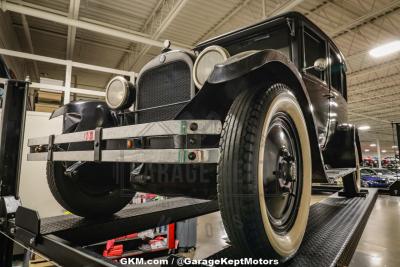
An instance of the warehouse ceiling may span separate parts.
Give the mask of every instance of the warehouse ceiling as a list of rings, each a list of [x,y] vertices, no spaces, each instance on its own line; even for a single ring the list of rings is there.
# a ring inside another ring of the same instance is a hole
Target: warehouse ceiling
[[[374,60],[367,52],[380,44],[399,39],[400,34],[400,1],[386,0],[226,0],[100,0],[7,0],[8,3],[14,3],[83,22],[102,26],[148,39],[163,41],[169,38],[177,47],[190,48],[200,41],[255,22],[287,10],[295,10],[304,14],[323,29],[336,43],[347,59],[348,73],[349,116],[352,123],[371,126],[371,130],[360,133],[364,149],[369,148],[372,153],[375,148],[368,146],[379,138],[383,150],[393,153],[393,145],[391,121],[400,122],[400,53]],[[119,69],[139,71],[144,64],[160,52],[160,48],[150,46],[71,26],[9,11],[14,28],[24,52],[64,59]],[[73,85],[80,88],[103,89],[111,76],[85,70],[75,69]],[[44,76],[64,80],[64,67],[38,62],[36,70],[33,66],[31,77]]]

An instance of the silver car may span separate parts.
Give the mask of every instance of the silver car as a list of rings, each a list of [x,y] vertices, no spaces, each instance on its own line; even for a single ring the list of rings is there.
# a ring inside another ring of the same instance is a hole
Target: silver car
[[[376,176],[388,179],[389,182],[392,183],[398,180],[400,180],[400,176],[399,174],[388,169],[382,168],[374,168],[370,169]]]

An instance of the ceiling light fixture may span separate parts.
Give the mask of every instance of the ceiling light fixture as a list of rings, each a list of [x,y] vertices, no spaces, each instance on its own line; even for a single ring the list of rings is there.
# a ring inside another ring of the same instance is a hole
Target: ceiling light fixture
[[[369,53],[371,56],[376,58],[385,56],[400,51],[400,40],[396,40],[396,41],[391,42],[377,47],[369,51]]]
[[[359,126],[358,129],[359,130],[364,131],[365,130],[369,130],[371,127],[368,125],[361,125],[363,126]]]
[[[393,145],[392,148],[397,148],[398,146],[397,145]]]
[[[384,153],[388,152],[385,150],[380,151],[383,153]]]
[[[376,147],[376,144],[370,144],[370,147]]]
[[[370,152],[370,150],[368,149],[363,150],[366,152]]]

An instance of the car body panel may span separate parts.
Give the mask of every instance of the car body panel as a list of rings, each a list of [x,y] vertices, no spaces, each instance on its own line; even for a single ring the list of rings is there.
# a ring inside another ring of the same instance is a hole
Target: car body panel
[[[255,90],[262,86],[266,86],[274,82],[281,82],[290,86],[297,98],[303,108],[303,112],[305,116],[312,145],[313,177],[313,182],[327,182],[322,156],[318,144],[317,131],[314,122],[314,113],[311,109],[310,105],[311,101],[301,75],[294,64],[283,54],[278,51],[266,49],[262,51],[252,51],[244,55],[240,54],[233,56],[224,63],[216,65],[208,80],[201,89],[199,93],[183,108],[176,118],[181,119],[195,118],[200,119],[219,119],[223,121],[233,100],[244,90]],[[207,101],[207,105],[203,104]]]
[[[304,60],[304,33],[305,29],[314,31],[326,43],[326,57],[333,51],[340,58],[341,66],[345,71],[345,65],[343,57],[339,50],[330,38],[302,14],[294,12],[290,12],[241,29],[222,35],[199,44],[193,50],[197,54],[210,45],[219,45],[232,52],[231,57],[224,62],[215,66],[206,83],[200,88],[193,88],[193,80],[190,81],[190,92],[194,93],[192,98],[173,118],[181,120],[190,119],[219,120],[223,122],[232,103],[239,94],[246,90],[255,90],[267,88],[275,83],[283,83],[290,87],[300,104],[307,125],[311,145],[312,163],[313,172],[312,176],[313,182],[328,182],[327,175],[325,171],[325,159],[337,159],[340,163],[338,167],[356,167],[357,152],[360,160],[361,154],[357,129],[347,123],[347,90],[344,76],[342,91],[338,91],[332,87],[330,79],[320,80],[306,73]],[[54,112],[51,118],[64,114],[64,130],[74,126],[76,130],[86,130],[98,127],[122,126],[135,123],[141,108],[121,111],[112,111],[103,103],[88,101],[87,102],[71,103]],[[171,51],[167,49],[153,59],[141,70],[140,74],[146,71],[153,70],[179,60],[188,64],[191,71],[195,58],[180,51]],[[284,51],[267,47],[249,50],[246,42],[269,39],[271,30],[281,29],[284,34]],[[145,181],[137,181],[143,191],[160,192],[166,194],[174,190],[179,184],[172,182],[158,182],[156,175]],[[205,173],[212,178],[205,187],[207,192],[211,191],[215,193],[215,188],[216,165],[206,169]],[[218,147],[218,138],[206,139],[201,139],[201,145]],[[138,86],[143,75],[138,75],[135,86],[140,90],[146,90]],[[163,83],[155,84],[151,89],[163,90]],[[189,183],[177,191],[187,193]],[[163,77],[177,75],[177,73],[162,73]],[[148,149],[153,144],[152,140],[147,140],[146,144]],[[344,141],[345,146],[338,146],[338,140]],[[323,72],[327,79],[330,67]],[[207,198],[210,193],[203,193]],[[164,140],[154,140],[159,143]]]
[[[362,185],[368,185],[368,187],[372,187],[385,188],[389,186],[390,184],[387,180],[387,179],[380,177],[369,175],[361,175]]]

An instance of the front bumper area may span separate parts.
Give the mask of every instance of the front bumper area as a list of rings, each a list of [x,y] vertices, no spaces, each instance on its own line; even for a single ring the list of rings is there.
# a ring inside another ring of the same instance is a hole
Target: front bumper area
[[[180,148],[156,149],[137,148],[116,150],[112,150],[104,149],[103,141],[112,140],[131,140],[136,138],[153,137],[196,136],[220,135],[222,130],[222,123],[217,120],[171,120],[126,126],[107,128],[99,128],[92,130],[78,132],[52,136],[29,139],[28,144],[32,152],[28,154],[28,161],[72,161],[119,162],[142,163],[183,164],[203,164],[218,163],[220,154],[218,147],[196,148],[191,148],[187,146]],[[93,149],[81,151],[63,151],[59,149],[60,145],[80,142],[89,142],[93,143]]]

